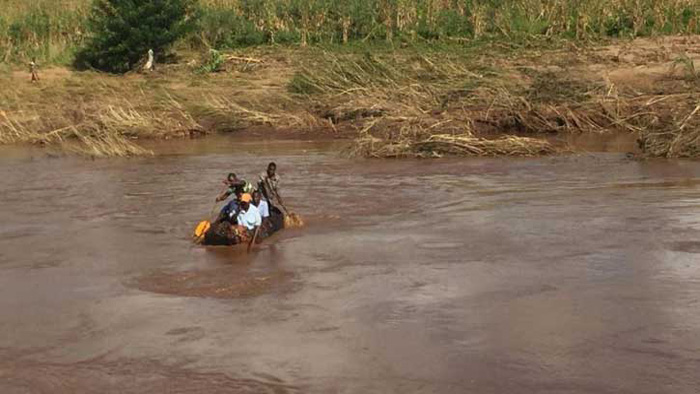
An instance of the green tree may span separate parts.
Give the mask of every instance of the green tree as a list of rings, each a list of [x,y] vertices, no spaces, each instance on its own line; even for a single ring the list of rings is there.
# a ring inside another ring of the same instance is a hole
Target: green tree
[[[151,48],[158,58],[162,58],[173,43],[193,29],[195,25],[196,14],[195,10],[196,0],[94,0],[88,23],[90,37],[87,43],[76,55],[75,64],[78,68],[91,68],[114,73],[123,73],[133,69]]]

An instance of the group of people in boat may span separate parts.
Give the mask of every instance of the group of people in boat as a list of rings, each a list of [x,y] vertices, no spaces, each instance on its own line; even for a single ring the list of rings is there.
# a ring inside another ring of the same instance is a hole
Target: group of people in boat
[[[229,173],[224,182],[226,188],[224,192],[216,198],[217,202],[225,201],[231,198],[221,210],[217,218],[206,235],[203,243],[214,245],[227,245],[250,242],[254,240],[260,241],[280,229],[284,226],[283,203],[279,188],[280,178],[277,172],[277,165],[273,162],[267,166],[266,171],[261,174],[256,185],[238,177],[235,173]]]

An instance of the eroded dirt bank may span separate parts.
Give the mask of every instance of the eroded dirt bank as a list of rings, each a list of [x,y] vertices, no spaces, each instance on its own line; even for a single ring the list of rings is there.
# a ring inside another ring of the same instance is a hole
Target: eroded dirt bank
[[[466,160],[414,161],[345,160],[325,144],[284,142],[266,143],[213,138],[169,144],[155,157],[90,162],[73,158],[48,159],[42,154],[0,154],[0,186],[4,192],[0,213],[0,392],[7,393],[175,392],[243,393],[584,393],[695,394],[700,386],[698,353],[700,349],[700,272],[697,268],[700,194],[700,163],[681,161],[633,161],[618,153],[523,159],[479,158]],[[193,248],[188,239],[193,225],[209,212],[221,175],[233,169],[244,176],[253,176],[272,158],[278,162],[289,204],[308,220],[306,229],[281,233],[251,256],[222,249]]]
[[[201,64],[199,54],[182,54],[178,64],[162,65],[155,73],[117,77],[55,69],[41,70],[42,82],[32,85],[25,71],[0,73],[0,82],[10,88],[0,91],[0,143],[27,142],[49,145],[78,141],[66,147],[92,156],[148,154],[138,140],[196,137],[214,133],[247,133],[265,138],[356,139],[355,153],[362,156],[535,155],[550,153],[567,147],[549,145],[545,136],[588,133],[629,133],[639,140],[639,146],[648,156],[697,157],[700,103],[698,99],[700,40],[696,35],[582,45],[570,42],[544,41],[509,43],[496,42],[464,45],[322,50],[318,49],[261,48],[223,56],[227,60],[219,73],[195,74]]]

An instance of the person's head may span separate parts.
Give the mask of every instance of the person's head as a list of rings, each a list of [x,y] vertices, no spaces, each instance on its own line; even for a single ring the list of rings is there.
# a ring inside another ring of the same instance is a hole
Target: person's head
[[[243,211],[247,211],[249,207],[252,200],[252,196],[248,193],[243,193],[240,199],[240,205]]]
[[[268,176],[272,177],[275,175],[277,167],[276,163],[272,162],[268,164],[267,171]]]
[[[237,182],[237,177],[235,173],[229,173],[227,177],[227,181],[230,183],[234,183]]]
[[[262,197],[261,193],[258,191],[254,191],[252,195],[252,200],[254,205],[257,206],[260,204]]]

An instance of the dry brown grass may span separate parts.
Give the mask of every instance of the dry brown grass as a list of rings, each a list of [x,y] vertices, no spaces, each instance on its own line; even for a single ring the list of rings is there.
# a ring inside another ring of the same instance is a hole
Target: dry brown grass
[[[504,134],[496,137],[486,138],[476,136],[471,125],[455,119],[440,120],[424,118],[407,118],[383,117],[372,120],[361,131],[354,144],[348,151],[349,155],[377,158],[419,157],[468,156],[534,156],[556,153],[557,149],[545,139]]]
[[[88,128],[86,125],[70,126],[49,131],[38,131],[32,128],[29,124],[12,119],[4,110],[0,115],[0,144],[24,143],[59,146],[66,151],[93,157],[122,157],[152,154],[152,152],[135,144],[116,130],[99,128],[95,124]]]
[[[292,111],[283,109],[285,103],[289,106],[293,100],[283,96],[276,97],[274,101],[268,102],[242,100],[223,95],[209,95],[204,99],[201,115],[216,118],[230,129],[237,129],[261,125],[285,129],[310,129],[319,125],[319,120],[308,112],[296,108]],[[223,127],[220,123],[217,127]]]
[[[641,74],[624,83],[613,82],[606,75],[619,67],[627,67],[614,57],[599,65],[600,53],[590,57],[584,51],[543,51],[536,62],[529,63],[520,58],[497,56],[469,58],[442,54],[397,54],[369,56],[323,54],[324,64],[312,63],[303,67],[290,86],[294,91],[307,93],[321,109],[320,113],[335,122],[337,126],[350,125],[360,131],[352,154],[374,157],[469,155],[523,155],[548,154],[567,147],[554,147],[542,136],[565,133],[594,133],[627,132],[638,136],[641,148],[647,155],[672,157],[699,155],[696,123],[698,116],[697,80],[684,73],[669,75]],[[693,46],[694,39],[679,43]],[[648,64],[648,53],[639,55]],[[673,66],[666,61],[662,69]]]
[[[116,77],[90,73],[72,73],[65,70],[40,70],[42,82],[30,85],[28,72],[0,73],[0,84],[11,88],[0,90],[0,143],[76,144],[97,155],[129,155],[147,153],[136,146],[140,139],[185,137],[211,131],[234,131],[258,125],[287,131],[320,130],[330,125],[342,135],[357,135],[355,154],[377,157],[462,155],[530,155],[551,153],[568,148],[547,143],[549,134],[627,132],[640,136],[640,145],[647,154],[657,156],[697,156],[698,96],[697,79],[690,77],[690,61],[698,61],[697,39],[684,38],[666,43],[653,41],[629,44],[638,52],[645,48],[671,48],[675,52],[661,56],[646,53],[619,55],[621,48],[542,48],[500,52],[487,46],[481,52],[427,51],[412,48],[376,52],[372,56],[345,51],[331,53],[318,50],[260,49],[223,55],[230,59],[257,59],[253,69],[226,66],[220,73],[195,74],[196,63],[160,67],[157,73]],[[673,53],[688,52],[685,69],[672,66]],[[98,146],[118,146],[112,154]],[[661,74],[636,72],[661,69]]]
[[[508,134],[532,130],[553,131],[562,127],[548,115],[543,114],[551,109],[532,105],[522,96],[515,96],[513,91],[522,90],[521,85],[503,85],[504,76],[470,59],[430,54],[417,54],[412,56],[379,58],[370,56],[340,58],[331,54],[323,54],[330,64],[305,66],[290,86],[297,91],[306,90],[317,98],[320,106],[325,106],[325,115],[338,123],[349,121],[361,131],[350,154],[371,157],[398,157],[409,156],[432,157],[447,155],[510,155],[527,156],[552,153],[557,150],[544,139]],[[479,136],[480,130],[486,126],[500,129],[498,138]]]
[[[389,158],[412,157],[434,158],[454,155],[465,156],[537,156],[555,153],[557,149],[544,139],[512,136],[505,136],[494,139],[479,138],[469,134],[456,135],[450,134],[431,134],[427,133],[419,137],[389,140],[378,138],[368,134],[357,139],[355,144],[350,154],[354,156],[377,158]]]
[[[30,84],[25,80],[18,80],[11,74],[0,78],[0,83],[11,87],[0,92],[0,100],[3,109],[0,113],[0,144],[23,143],[58,146],[62,145],[69,151],[94,156],[131,156],[152,153],[138,146],[135,140],[153,138],[168,138],[187,135],[201,129],[178,100],[164,91],[159,91],[150,97],[136,81],[125,80],[88,73],[75,76],[68,73],[53,74],[45,73],[46,79],[37,84]]]
[[[261,125],[271,129],[308,130],[319,126],[323,121],[308,112],[308,107],[288,96],[283,83],[275,80],[284,77],[279,68],[270,71],[266,62],[253,70],[233,68],[220,73],[202,75],[195,73],[196,65],[162,65],[156,73],[115,76],[89,72],[78,73],[56,68],[39,70],[41,82],[31,84],[28,71],[0,71],[0,84],[10,88],[0,90],[0,144],[25,143],[64,147],[72,153],[82,149],[85,154],[97,156],[125,156],[151,153],[137,145],[139,140],[192,137],[215,131],[230,132]]]
[[[641,130],[639,143],[648,154],[658,157],[675,158],[679,157],[692,158],[700,157],[700,97],[676,97],[668,102],[663,104],[666,109],[664,113],[669,118],[667,122],[661,123],[656,117],[650,120],[655,123]]]

